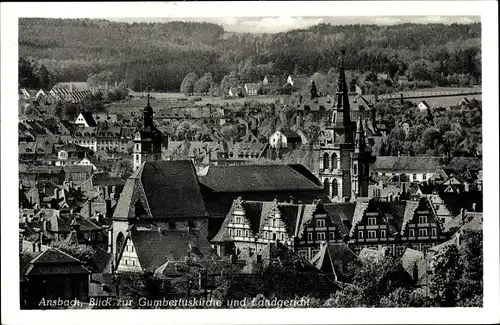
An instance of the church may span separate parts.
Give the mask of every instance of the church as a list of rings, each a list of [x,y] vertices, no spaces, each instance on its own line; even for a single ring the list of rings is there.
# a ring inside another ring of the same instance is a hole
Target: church
[[[351,120],[350,103],[350,96],[356,96],[356,93],[350,94],[347,84],[344,67],[345,50],[342,50],[337,87],[333,108],[329,111],[329,115],[325,126],[318,135],[320,156],[319,161],[319,177],[324,186],[326,193],[333,202],[345,202],[352,201],[359,197],[368,197],[369,165],[375,159],[367,148],[362,119],[361,115],[356,122]],[[317,96],[317,91],[314,86],[311,90],[311,96]]]
[[[150,95],[148,90],[147,99],[147,104],[143,110],[143,127],[137,131],[134,138],[133,161],[133,170],[135,171],[146,161],[161,161],[162,147],[163,138],[161,132],[154,126],[153,119],[153,109],[150,104]]]

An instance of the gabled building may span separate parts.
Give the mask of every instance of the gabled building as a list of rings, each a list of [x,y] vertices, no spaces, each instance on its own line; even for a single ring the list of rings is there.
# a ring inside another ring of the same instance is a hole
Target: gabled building
[[[272,148],[286,148],[291,150],[298,149],[302,143],[302,139],[300,135],[295,131],[288,129],[280,129],[275,132],[270,136],[269,143]]]
[[[150,95],[148,91],[147,98],[147,104],[143,111],[143,127],[137,131],[134,138],[133,159],[133,167],[135,171],[146,161],[162,161],[162,147],[164,140],[161,132],[155,126],[153,122],[153,109],[150,105]]]
[[[90,112],[81,112],[76,119],[74,123],[74,124],[78,126],[87,128],[92,127],[96,127],[97,125],[96,121],[95,121],[92,113]]]
[[[260,83],[246,83],[244,87],[247,95],[258,95],[261,93],[262,89],[262,83],[258,82]]]
[[[305,75],[289,75],[286,82],[289,85],[299,90],[306,86],[309,80],[309,78]]]
[[[247,250],[251,253],[259,250],[269,243],[277,240],[308,260],[314,259],[324,244],[345,244],[357,254],[364,248],[370,248],[376,250],[386,249],[388,254],[396,257],[401,255],[407,246],[423,252],[428,248],[446,240],[447,236],[442,225],[436,215],[432,205],[426,197],[416,201],[404,201],[382,202],[371,199],[358,199],[354,202],[342,203],[327,203],[315,202],[310,204],[272,201],[248,201],[238,197],[233,203],[218,233],[212,240],[219,255],[223,256]]]
[[[330,113],[331,114],[324,129],[320,131],[318,138],[320,154],[319,169],[319,176],[329,197],[335,201],[340,202],[344,202],[359,197],[368,197],[369,165],[374,159],[371,154],[366,145],[366,141],[361,119],[356,123],[352,122],[350,110],[349,97],[344,68],[344,51],[342,51],[336,97],[334,108]],[[311,89],[312,97],[317,97]]]
[[[359,261],[358,256],[344,243],[335,244],[329,243],[324,243],[317,254],[312,258],[311,263],[321,271],[331,276],[333,280],[337,282],[350,283],[352,279],[349,274],[348,267],[354,267],[355,263]]]
[[[424,111],[425,112],[431,108],[431,106],[425,101],[421,101],[417,106],[420,111]]]
[[[76,299],[81,302],[89,302],[89,281],[90,271],[84,267],[81,261],[55,248],[49,248],[43,251],[35,253],[35,257],[30,260],[25,264],[21,262],[21,308],[36,309],[50,309],[52,301],[60,299],[69,302]]]
[[[113,227],[113,242],[116,262],[124,248],[125,239],[129,236],[130,231],[136,227],[143,228],[156,228],[185,231],[189,230],[198,230],[204,236],[208,236],[208,218],[193,164],[188,160],[178,160],[174,161],[148,161],[141,165],[127,180],[114,211],[112,219]]]
[[[399,176],[401,182],[424,182],[432,178],[442,165],[441,158],[437,157],[423,156],[381,156],[383,157],[378,157],[374,163],[370,165],[371,174],[379,176]]]
[[[187,228],[188,229],[167,229],[150,225],[150,227],[134,227],[128,233],[118,253],[116,272],[142,272],[147,271],[154,272],[167,263],[185,263],[187,258],[193,261],[215,261],[219,259],[209,242],[199,230]]]

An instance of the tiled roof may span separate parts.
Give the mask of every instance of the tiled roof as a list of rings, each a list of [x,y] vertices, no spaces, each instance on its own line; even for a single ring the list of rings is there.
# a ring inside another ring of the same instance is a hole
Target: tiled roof
[[[316,184],[295,169],[285,165],[241,165],[239,166],[210,166],[206,175],[199,177],[200,183],[209,188],[215,192],[243,192],[266,191],[291,191],[324,190],[321,185]]]
[[[75,274],[90,274],[90,271],[83,267],[81,261],[55,248],[51,248],[46,250],[30,261],[29,266],[26,271],[25,274],[29,276],[34,275],[52,275]]]
[[[451,159],[451,160],[447,165],[446,163],[446,168],[452,170],[456,172],[460,172],[464,171],[468,169],[475,170],[480,170],[483,168],[482,165],[482,160],[481,158],[469,157],[455,157]]]
[[[313,98],[315,99],[308,98],[298,109],[298,110],[307,111],[315,111],[330,110],[333,108],[333,104],[334,102],[333,98],[326,96],[328,97],[323,97]]]
[[[322,245],[319,252],[316,255],[310,262],[319,269],[327,273],[333,273],[335,276],[335,280],[343,282],[350,281],[346,273],[346,269],[347,265],[357,260],[358,258],[356,254],[345,244],[334,244],[330,243]]]
[[[352,236],[354,235],[354,232],[358,223],[362,221],[365,212],[368,207],[369,203],[370,202],[356,201],[356,205],[354,211],[352,219],[352,226],[349,235]]]
[[[292,130],[288,129],[283,129],[279,130],[285,137],[295,139],[299,139],[301,138],[299,134],[296,132]]]
[[[169,161],[147,162],[142,165],[134,173],[126,182],[114,213],[114,217],[123,218],[135,218],[134,213],[134,207],[137,200],[141,201],[147,213],[149,218],[159,219],[183,217],[203,217],[207,216],[202,198],[200,192],[198,182],[192,162],[189,160],[177,160],[175,161]]]
[[[154,271],[168,261],[185,261],[186,256],[196,260],[218,260],[219,258],[205,237],[198,230],[171,230],[167,229],[155,230],[140,230],[132,229],[131,234],[131,239],[134,245],[141,267],[145,270],[149,270]]]
[[[437,168],[441,166],[441,159],[437,157],[432,157],[416,156],[412,157],[408,156],[379,156],[376,160],[373,166],[373,171],[382,170],[405,171],[418,171],[435,172]]]
[[[87,123],[89,127],[96,127],[97,125],[96,121],[95,121],[91,112],[83,112],[81,113]]]
[[[245,212],[245,216],[249,223],[252,234],[260,233],[266,225],[265,220],[273,211],[273,209],[277,209],[285,226],[286,231],[290,237],[301,235],[303,231],[304,224],[311,219],[316,207],[316,205],[306,204],[281,203],[274,201],[241,201],[237,199],[234,200],[230,209],[217,234],[213,237],[212,242],[223,242],[231,239],[228,233],[227,228],[228,223],[232,221],[232,214],[238,206],[241,206]]]
[[[426,282],[425,278],[427,277],[426,268],[426,263],[424,255],[422,252],[412,249],[407,247],[402,255],[399,259],[399,261],[403,267],[406,271],[412,278],[417,284],[423,284]]]

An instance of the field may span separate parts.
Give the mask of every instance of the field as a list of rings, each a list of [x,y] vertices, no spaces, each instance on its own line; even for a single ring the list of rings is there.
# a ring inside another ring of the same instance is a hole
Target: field
[[[255,101],[262,103],[273,103],[279,99],[274,96],[250,96],[242,98],[232,99],[223,99],[219,97],[205,96],[194,96],[188,97],[181,93],[166,93],[152,92],[150,101],[152,106],[155,110],[163,110],[173,108],[185,108],[204,107],[208,104],[216,106],[242,105],[246,102]],[[129,92],[129,94],[134,96],[134,98],[117,103],[113,103],[107,107],[110,114],[122,114],[125,116],[131,115],[132,111],[137,114],[145,106],[147,101],[145,97],[146,93],[138,92]],[[198,98],[202,100],[194,101],[194,98]],[[186,100],[178,100],[180,99],[188,99]]]
[[[477,100],[482,100],[482,95],[480,94],[478,95],[457,96],[443,97],[424,98],[406,99],[409,101],[418,105],[421,101],[425,100],[425,102],[429,104],[431,108],[443,107],[447,108],[448,107],[457,105],[461,99],[466,98],[469,100],[473,99],[473,98]]]

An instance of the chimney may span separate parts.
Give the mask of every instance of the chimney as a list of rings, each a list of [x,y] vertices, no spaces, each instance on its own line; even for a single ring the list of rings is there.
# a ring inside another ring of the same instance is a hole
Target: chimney
[[[42,245],[41,241],[38,241],[37,244],[38,252],[41,252],[41,245]]]

